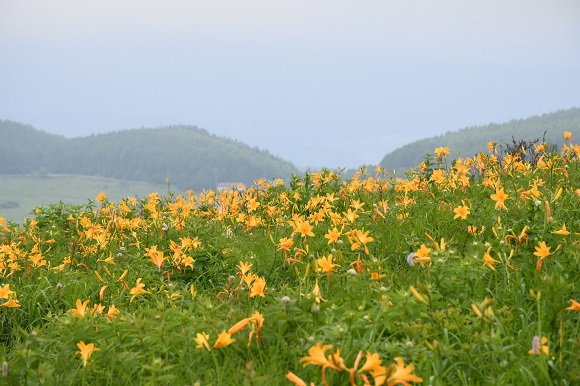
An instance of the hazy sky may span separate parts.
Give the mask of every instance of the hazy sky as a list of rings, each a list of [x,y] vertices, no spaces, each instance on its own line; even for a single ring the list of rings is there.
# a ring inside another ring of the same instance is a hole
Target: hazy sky
[[[216,135],[233,138],[271,152],[299,166],[356,167],[363,163],[377,164],[387,152],[418,139],[474,125],[503,122],[572,107],[580,107],[580,0],[352,0],[246,0],[242,1],[202,0],[127,1],[119,0],[0,0],[0,118],[24,122],[44,131],[73,136],[131,128],[181,124],[197,125]]]

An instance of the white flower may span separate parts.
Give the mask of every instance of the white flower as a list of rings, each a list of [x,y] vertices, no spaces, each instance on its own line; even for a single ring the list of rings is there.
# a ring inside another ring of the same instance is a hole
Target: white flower
[[[540,342],[540,337],[538,336],[534,336],[532,342],[532,351],[533,355],[537,355],[539,354]]]
[[[414,252],[410,252],[412,253],[409,253],[406,259],[408,265],[410,266],[414,266],[415,264],[414,260],[415,256]]]

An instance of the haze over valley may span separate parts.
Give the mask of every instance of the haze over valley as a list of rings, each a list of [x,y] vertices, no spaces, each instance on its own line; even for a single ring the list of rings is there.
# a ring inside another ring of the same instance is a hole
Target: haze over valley
[[[166,127],[172,125],[197,126],[217,136],[232,139],[264,150],[301,168],[355,168],[363,164],[378,164],[385,154],[411,142],[467,127],[502,123],[580,106],[580,4],[577,0],[533,1],[379,1],[327,1],[283,0],[272,2],[249,0],[244,2],[183,0],[133,2],[56,0],[48,2],[0,0],[0,118],[30,125],[40,130],[69,138],[129,129]]]

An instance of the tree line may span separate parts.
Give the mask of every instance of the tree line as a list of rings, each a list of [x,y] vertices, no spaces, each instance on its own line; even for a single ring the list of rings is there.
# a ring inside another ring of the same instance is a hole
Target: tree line
[[[448,147],[450,151],[449,158],[454,159],[458,157],[472,157],[482,152],[487,152],[487,142],[492,141],[500,145],[509,145],[513,139],[526,141],[543,140],[550,144],[554,144],[559,146],[563,144],[562,134],[566,131],[570,131],[580,137],[580,108],[573,108],[524,119],[512,120],[506,123],[470,127],[457,131],[416,141],[401,147],[385,155],[380,165],[389,171],[394,170],[402,170],[417,166],[422,162],[427,153],[433,154],[436,147]]]
[[[287,180],[298,171],[294,165],[265,151],[228,138],[215,136],[200,128],[193,126],[173,126],[151,129],[146,128],[126,130],[75,138],[49,134],[20,123],[5,120],[0,122],[0,174],[68,174],[98,176],[163,184],[168,179],[173,186],[182,190],[192,189],[197,191],[214,187],[221,182],[240,182],[248,186],[258,179],[263,178],[269,180],[276,178]]]

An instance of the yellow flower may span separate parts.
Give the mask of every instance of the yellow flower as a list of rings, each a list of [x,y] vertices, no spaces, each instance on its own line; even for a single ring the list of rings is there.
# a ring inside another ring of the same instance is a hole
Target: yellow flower
[[[385,381],[387,380],[387,368],[384,366],[378,366],[377,368],[370,371],[370,375],[372,376],[374,381],[377,386],[385,385]],[[395,384],[389,384],[389,386],[390,386]],[[369,385],[371,384],[369,383],[365,383]],[[364,380],[364,375],[363,378]]]
[[[547,169],[548,167],[548,166],[544,160],[544,155],[543,155],[538,159],[537,164],[536,164],[539,169]]]
[[[422,303],[429,305],[429,302],[423,295],[419,293],[415,287],[411,285],[409,288],[413,296]]]
[[[168,291],[165,291],[167,297],[170,301],[174,301],[178,299],[181,295],[179,292],[174,292],[170,294]]]
[[[528,193],[534,197],[534,198],[539,199],[541,195],[541,192],[539,191],[536,183],[534,183],[533,187],[529,190],[526,192]]]
[[[252,282],[258,278],[258,276],[250,272],[250,273],[247,274],[242,276],[242,281],[249,287],[251,286]]]
[[[378,272],[370,272],[370,270],[368,270],[371,276],[371,280],[379,280],[387,276],[386,274],[381,274]],[[380,267],[379,268],[380,270]]]
[[[473,236],[476,236],[478,232],[478,228],[476,226],[470,225],[468,227],[468,233]]]
[[[251,298],[258,296],[265,297],[264,288],[265,290],[266,283],[265,279],[260,277],[257,277],[252,284],[251,289],[249,296]]]
[[[354,223],[355,221],[359,216],[356,211],[357,210],[353,211],[349,208],[345,214],[344,215],[346,220],[351,223]]]
[[[280,241],[278,245],[278,250],[282,250],[286,252],[286,251],[290,251],[291,248],[294,242],[295,241],[291,238],[282,238],[278,241]]]
[[[536,251],[536,252],[533,253],[534,255],[539,257],[539,259],[537,265],[537,270],[540,271],[542,264],[543,259],[544,259],[550,255],[550,251],[551,247],[548,247],[544,241],[538,243],[538,246],[535,247]]]
[[[231,334],[223,330],[218,336],[218,338],[215,343],[213,347],[215,349],[221,348],[226,346],[230,344],[236,340],[231,339]]]
[[[312,296],[313,295],[316,302],[319,303],[322,299],[322,301],[326,301],[326,300],[322,298],[319,285],[317,280],[316,280],[314,288],[312,292]],[[310,295],[307,296],[310,297]]]
[[[251,268],[254,265],[246,262],[240,261],[238,265],[237,266],[239,269],[241,273],[241,275],[245,275]]]
[[[144,249],[148,252],[146,254],[157,267],[159,271],[160,270],[166,258],[163,251],[158,251],[156,246],[155,245],[150,248],[146,248]]]
[[[414,253],[414,262],[423,264],[431,261],[430,255],[431,249],[426,247],[423,243],[419,250]]]
[[[563,133],[563,137],[566,141],[574,139],[572,137],[572,133],[570,131],[566,131]]]
[[[399,357],[395,357],[396,365],[392,364],[389,368],[387,372],[387,376],[386,385],[403,385],[407,386],[411,385],[407,382],[413,382],[422,383],[423,379],[413,374],[412,373],[414,369],[414,365],[410,364],[406,367],[403,359]]]
[[[330,254],[326,257],[323,257],[319,259],[316,260],[318,266],[318,271],[325,272],[329,277],[332,273],[334,267],[339,265],[332,263],[333,256],[334,255]]]
[[[80,354],[82,358],[83,362],[83,366],[86,366],[88,361],[90,358],[93,352],[101,350],[99,348],[95,348],[93,343],[86,344],[82,341],[78,343],[77,342],[77,346],[81,350],[76,352],[76,354]]]
[[[366,356],[366,361],[364,365],[357,371],[362,372],[367,371],[378,370],[380,366],[381,367],[382,363],[382,359],[381,361],[378,353],[371,354],[371,353],[367,351]]]
[[[255,198],[250,198],[246,203],[248,210],[248,212],[251,212],[256,210],[261,204],[258,202],[257,202]]]
[[[79,299],[77,299],[76,302],[76,308],[74,308],[67,311],[71,312],[73,316],[78,317],[83,317],[86,313],[88,304],[91,300],[86,300],[83,302]]]
[[[340,231],[339,232],[335,226],[333,229],[328,232],[325,236],[328,240],[328,244],[335,243],[339,238],[342,234]]]
[[[116,318],[116,316],[120,311],[114,305],[110,305],[108,311],[105,316],[109,318]]]
[[[107,199],[105,192],[101,191],[96,198],[96,201],[99,202],[104,203]]]
[[[415,252],[415,256],[418,257],[429,257],[431,250],[430,248],[427,248],[423,243],[420,248]]]
[[[571,310],[580,311],[580,303],[577,301],[573,299],[570,299],[571,304],[572,303],[570,307],[566,308],[566,310]]]
[[[445,170],[441,169],[437,169],[433,171],[430,178],[431,181],[435,181],[435,183],[440,184],[444,181],[446,173]]]
[[[564,235],[562,236],[570,235],[570,233],[566,228],[565,222],[560,230],[558,230],[551,233],[561,235]]]
[[[449,148],[447,147],[439,147],[434,150],[438,158],[441,158],[449,154]]]
[[[484,262],[483,264],[487,266],[491,269],[495,271],[496,270],[493,265],[499,262],[491,257],[490,252],[490,251],[492,248],[492,246],[490,246],[484,255]]]
[[[349,368],[344,364],[344,360],[341,356],[340,353],[340,349],[337,349],[336,351],[329,354],[329,363],[333,366],[325,366],[327,367],[331,367],[339,370],[336,371],[344,370],[347,370],[348,372]],[[325,375],[323,375],[323,380],[325,380]],[[324,367],[323,372],[325,369]]]
[[[251,315],[250,320],[255,324],[257,331],[257,336],[258,342],[261,342],[261,328],[263,324],[264,320],[263,316],[260,312],[256,311]],[[252,337],[250,334],[250,341]],[[251,343],[248,343],[248,347],[249,345]]]
[[[336,370],[339,370],[339,368],[327,359],[325,355],[325,352],[332,348],[332,345],[326,345],[322,346],[322,342],[320,340],[316,345],[311,347],[308,351],[309,355],[304,357],[299,360],[302,362],[304,367],[310,365],[325,366],[330,367]]]
[[[131,297],[130,302],[131,303],[136,296],[144,294],[148,294],[149,292],[143,289],[145,286],[145,284],[141,283],[142,278],[138,278],[136,282],[136,286],[131,289],[130,292],[133,296]]]
[[[495,204],[495,209],[506,209],[504,202],[509,198],[509,195],[504,192],[504,188],[502,187],[497,187],[496,189],[496,193],[491,195],[490,194],[490,198],[497,202]]]
[[[314,236],[314,234],[312,231],[313,227],[308,221],[304,220],[304,221],[300,220],[296,220],[294,224],[294,231],[301,234],[303,237],[310,236]]]
[[[464,221],[470,213],[470,211],[468,207],[466,206],[460,206],[456,208],[455,207],[454,212],[455,214],[454,219],[461,217]]]
[[[105,308],[105,306],[101,304],[95,304],[92,309],[91,312],[92,315],[98,314],[102,314]]]
[[[209,334],[202,332],[203,333],[198,333],[196,334],[196,338],[194,338],[194,340],[197,344],[196,348],[202,349],[205,348],[208,350],[210,350],[208,339],[209,339]]]
[[[251,320],[251,318],[244,318],[232,326],[228,331],[229,335],[233,335],[243,329],[248,325]]]
[[[16,299],[12,298],[6,302],[2,304],[2,306],[11,308],[15,308],[20,307],[20,305]]]
[[[359,248],[363,248],[366,254],[370,254],[368,248],[366,244],[374,241],[374,238],[368,236],[370,231],[363,232],[362,230],[356,229],[348,233],[352,243],[351,248],[353,251]]]
[[[10,284],[7,284],[2,287],[0,287],[0,299],[7,299],[12,298],[10,297],[16,293],[10,289]]]
[[[292,372],[288,372],[286,376],[287,379],[295,384],[295,386],[307,386],[307,384],[303,380],[293,373]]]

